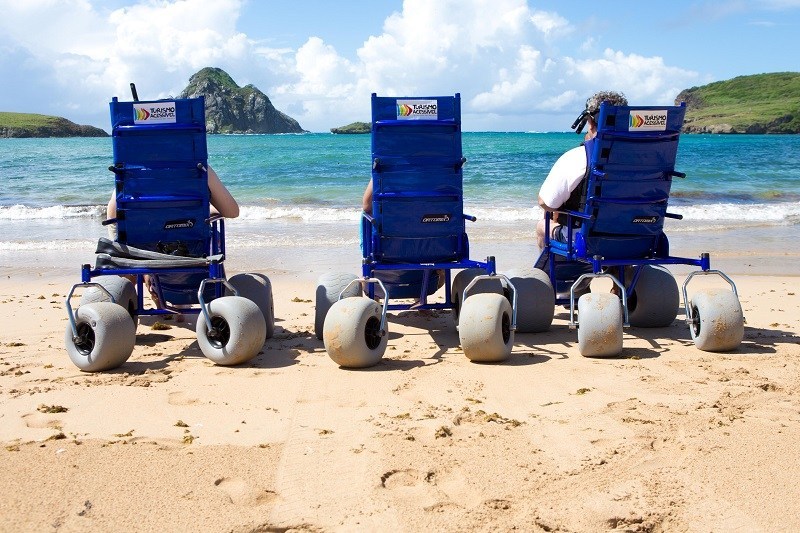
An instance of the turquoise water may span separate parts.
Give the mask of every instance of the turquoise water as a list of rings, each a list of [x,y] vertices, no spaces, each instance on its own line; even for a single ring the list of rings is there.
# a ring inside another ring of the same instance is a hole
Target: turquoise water
[[[370,139],[368,135],[305,134],[295,135],[208,136],[209,160],[242,205],[257,207],[348,207],[357,201],[370,172]],[[687,180],[675,180],[673,205],[737,203],[752,206],[766,202],[797,203],[800,199],[800,136],[738,135],[683,135],[676,167],[687,174]],[[35,208],[98,205],[106,202],[114,177],[107,169],[111,161],[111,142],[109,138],[70,139],[4,139],[0,144],[0,207],[19,205]],[[465,133],[463,137],[464,153],[468,160],[465,170],[465,197],[467,202],[485,207],[519,205],[519,198],[533,198],[554,160],[567,149],[577,145],[579,137],[570,133]]]
[[[242,216],[228,224],[230,244],[234,249],[258,250],[278,246],[355,246],[357,253],[359,208],[363,189],[370,175],[370,135],[305,134],[301,135],[209,135],[209,161],[242,206]],[[800,136],[736,135],[684,135],[681,139],[676,169],[688,174],[674,183],[670,210],[684,215],[684,221],[668,221],[668,233],[715,232],[732,240],[740,237],[730,232],[739,228],[778,228],[777,235],[794,235],[800,220]],[[85,250],[105,230],[99,226],[113,183],[113,174],[106,169],[112,162],[111,138],[71,139],[0,139],[0,219],[4,230],[0,238],[0,253],[23,250]],[[550,167],[562,152],[577,145],[581,138],[573,133],[468,133],[463,134],[463,149],[468,161],[464,168],[465,210],[480,220],[468,228],[472,242],[532,242],[533,226],[542,214],[534,202],[539,188]]]

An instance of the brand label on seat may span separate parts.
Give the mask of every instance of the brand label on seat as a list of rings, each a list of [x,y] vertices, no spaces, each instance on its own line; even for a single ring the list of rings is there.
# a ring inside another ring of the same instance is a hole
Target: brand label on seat
[[[148,124],[171,123],[176,123],[176,109],[175,102],[157,102],[153,103],[133,103],[133,112],[134,124]]]
[[[635,224],[650,224],[655,223],[659,220],[659,216],[639,216],[633,218],[631,222]]]
[[[423,215],[421,219],[421,223],[443,223],[450,222],[451,218],[450,214],[429,214],[427,215]]]
[[[397,120],[438,120],[438,104],[437,100],[397,100]]]
[[[629,131],[662,131],[666,130],[668,112],[665,110],[638,110],[632,109],[630,112]]]
[[[192,228],[196,222],[192,219],[183,219],[181,220],[174,220],[165,222],[163,229],[169,229]]]

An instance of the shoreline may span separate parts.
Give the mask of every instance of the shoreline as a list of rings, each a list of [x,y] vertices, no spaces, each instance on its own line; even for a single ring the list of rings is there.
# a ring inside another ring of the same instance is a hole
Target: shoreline
[[[361,258],[357,225],[293,223],[271,224],[255,224],[233,220],[227,227],[227,266],[236,271],[295,273],[313,281],[323,273],[331,270],[360,273]],[[705,232],[667,232],[672,255],[695,258],[704,252],[710,253],[712,268],[720,269],[731,275],[769,275],[800,276],[800,251],[788,246],[796,237],[797,225],[789,226],[759,226],[718,229]],[[52,240],[62,231],[57,224],[32,232],[27,243],[0,240],[0,273],[45,269],[50,273],[72,277],[78,281],[81,263],[94,263],[94,251],[98,237],[105,236],[103,228],[83,223],[69,240]],[[471,258],[482,260],[489,255],[495,256],[500,273],[530,268],[539,256],[539,250],[534,241],[533,226],[521,227],[489,223],[468,228]],[[678,265],[670,268],[675,274],[685,274],[690,268]]]

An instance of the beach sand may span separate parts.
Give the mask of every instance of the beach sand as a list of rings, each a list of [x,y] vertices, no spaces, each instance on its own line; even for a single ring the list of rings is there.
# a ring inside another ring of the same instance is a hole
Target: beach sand
[[[672,327],[649,330],[626,328],[623,355],[606,360],[580,357],[576,332],[567,328],[568,313],[560,306],[549,333],[517,335],[511,359],[501,364],[474,364],[462,354],[449,312],[391,314],[389,347],[381,364],[359,371],[337,368],[313,333],[315,276],[357,256],[357,250],[319,250],[303,269],[283,258],[264,270],[274,284],[276,332],[253,361],[233,368],[215,366],[199,352],[191,321],[162,330],[140,322],[134,354],[121,369],[95,374],[82,373],[70,362],[64,349],[65,296],[79,277],[74,258],[30,268],[0,267],[0,531],[489,531],[502,530],[541,531],[800,531],[800,486],[795,478],[800,466],[800,278],[792,275],[759,275],[744,266],[762,259],[728,257],[735,279],[747,322],[743,344],[735,353],[705,353],[694,348],[681,312]]]

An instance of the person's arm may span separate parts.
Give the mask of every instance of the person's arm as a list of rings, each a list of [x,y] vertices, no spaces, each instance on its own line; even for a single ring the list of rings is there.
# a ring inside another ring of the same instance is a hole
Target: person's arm
[[[215,212],[226,218],[235,218],[239,216],[239,205],[224,185],[223,185],[215,171],[209,165],[208,170],[208,185],[210,193],[210,202],[212,206],[212,213]]]
[[[362,208],[365,213],[371,214],[372,210],[373,183],[371,177],[363,194],[362,203]]]
[[[548,206],[541,196],[538,196],[538,203],[540,207],[541,208],[546,211],[555,212],[556,208]]]
[[[538,196],[538,203],[541,208],[547,211],[557,211],[569,198],[572,192],[582,179],[586,171],[586,159],[584,147],[580,146],[572,149],[563,154],[554,164],[540,189]]]
[[[110,220],[116,218],[116,191],[112,191],[110,199],[107,205],[106,214],[106,220]]]

